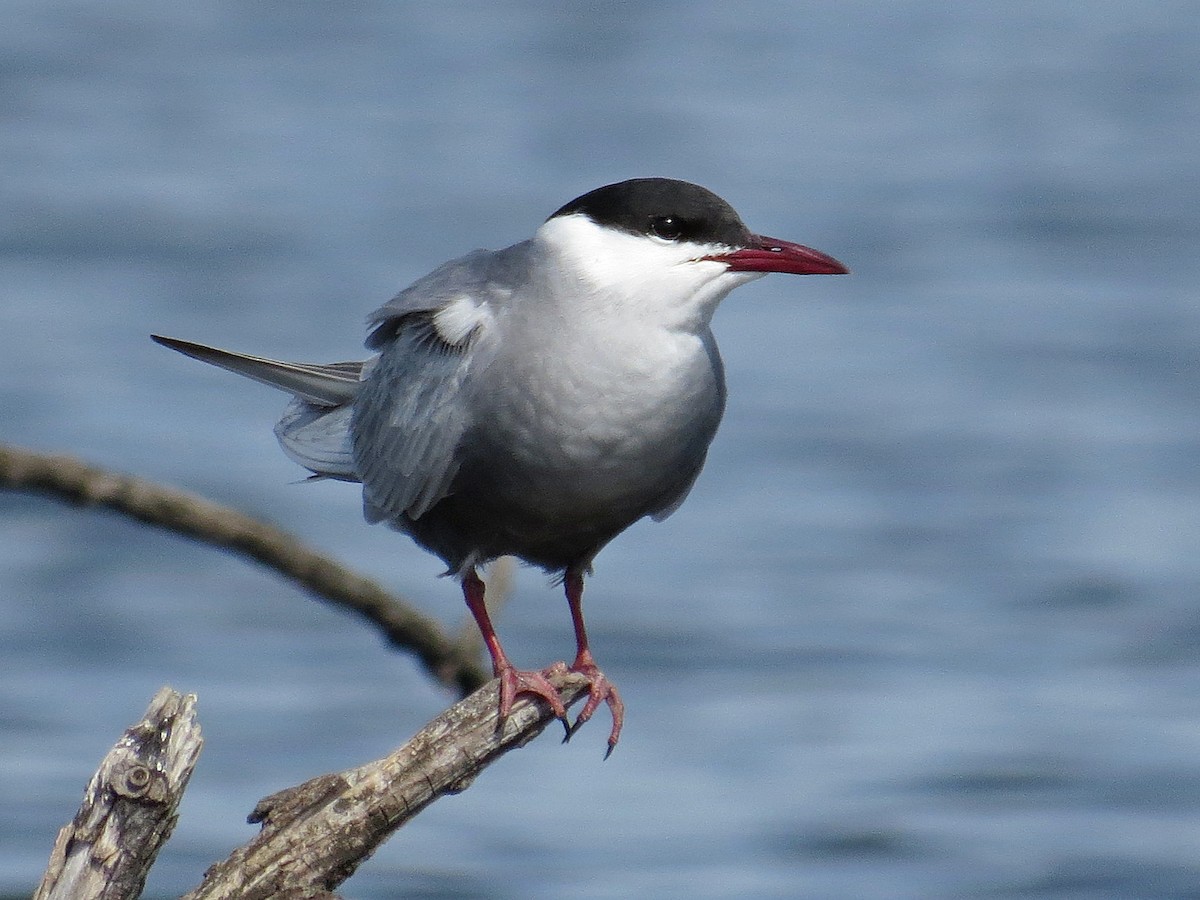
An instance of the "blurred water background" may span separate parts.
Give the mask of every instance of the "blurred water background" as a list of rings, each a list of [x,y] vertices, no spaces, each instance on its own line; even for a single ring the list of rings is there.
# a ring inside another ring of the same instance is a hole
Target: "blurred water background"
[[[151,345],[151,330],[274,356],[322,361],[361,357],[365,314],[409,281],[470,248],[515,243],[566,200],[602,183],[651,174],[695,180],[726,196],[754,229],[830,251],[854,268],[852,278],[771,278],[735,293],[716,317],[730,382],[729,413],[693,497],[667,524],[638,524],[600,556],[587,603],[596,654],[629,705],[622,747],[603,763],[604,721],[564,748],[551,735],[501,761],[463,795],[437,803],[397,836],[344,887],[346,897],[1200,897],[1200,139],[1200,17],[1187,2],[601,3],[79,3],[3,0],[0,50],[0,438],[189,488],[273,521],[409,597],[453,627],[464,617],[456,587],[408,540],[361,522],[357,490],[344,484],[303,485],[270,434],[284,398]],[[198,693],[207,746],[146,896],[169,897],[194,886],[206,866],[255,832],[243,819],[262,794],[384,754],[451,700],[363,626],[246,563],[105,514],[0,494],[0,895],[28,893],[99,758],[163,683]],[[525,570],[498,627],[516,661],[540,665],[570,653],[569,619],[557,589]]]

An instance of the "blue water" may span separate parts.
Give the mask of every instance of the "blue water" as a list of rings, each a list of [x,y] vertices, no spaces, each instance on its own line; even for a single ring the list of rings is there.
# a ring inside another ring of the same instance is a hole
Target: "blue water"
[[[596,654],[628,702],[625,738],[612,760],[601,762],[606,723],[593,724],[565,749],[550,735],[501,761],[462,796],[439,802],[396,836],[345,887],[346,897],[1197,897],[1200,889],[1200,18],[1187,2],[939,3],[394,4],[65,3],[4,0],[0,41],[0,440],[57,451],[188,488],[280,523],[457,627],[464,613],[439,564],[396,535],[361,522],[356,490],[343,484],[303,485],[269,433],[282,398],[152,346],[151,330],[282,357],[328,360],[359,356],[365,315],[398,288],[454,254],[518,241],[565,200],[605,182],[650,174],[697,180],[731,200],[754,229],[828,250],[855,269],[851,278],[770,278],[735,293],[716,317],[730,382],[729,413],[693,497],[667,524],[638,524],[600,556],[587,601]],[[112,517],[30,497],[0,494],[0,893],[26,894],[99,758],[163,683],[198,693],[207,746],[147,894],[168,897],[194,886],[206,866],[255,833],[243,820],[260,795],[385,754],[451,700],[361,625],[248,564]],[[569,619],[556,589],[525,571],[499,626],[513,657],[534,666],[570,653]]]

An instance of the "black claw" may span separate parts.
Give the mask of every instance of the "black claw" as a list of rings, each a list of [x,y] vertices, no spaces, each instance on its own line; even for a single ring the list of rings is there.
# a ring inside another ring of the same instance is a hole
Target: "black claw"
[[[567,735],[564,741],[564,743],[570,740],[578,731],[583,723],[578,718],[575,723],[567,728]]]

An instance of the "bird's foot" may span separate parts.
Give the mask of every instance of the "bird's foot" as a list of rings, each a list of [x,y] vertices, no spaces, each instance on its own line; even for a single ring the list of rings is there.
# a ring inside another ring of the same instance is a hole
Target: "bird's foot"
[[[500,696],[499,719],[501,723],[507,718],[517,697],[523,694],[532,694],[544,700],[569,733],[570,727],[566,709],[558,691],[547,676],[565,671],[564,663],[558,662],[543,670],[519,670],[511,666],[502,669],[496,674],[500,681]]]
[[[608,747],[605,755],[606,759],[610,756],[618,741],[623,723],[624,707],[616,688],[596,665],[590,654],[585,652],[579,656],[570,667],[570,671],[584,675],[589,680],[589,696],[574,724],[569,727],[564,741],[569,740],[580,727],[590,719],[602,702],[606,702],[611,711],[613,723],[608,740]]]

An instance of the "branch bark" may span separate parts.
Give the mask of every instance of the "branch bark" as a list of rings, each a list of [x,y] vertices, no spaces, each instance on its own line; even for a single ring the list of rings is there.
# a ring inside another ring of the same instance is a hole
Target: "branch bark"
[[[203,743],[194,712],[195,696],[182,695],[164,686],[152,700],[142,720],[129,728],[105,757],[88,785],[81,806],[73,821],[60,830],[45,874],[33,900],[130,900],[139,896],[150,868],[177,821],[177,809]]]
[[[382,759],[338,773],[323,775],[259,800],[248,821],[263,825],[259,834],[206,872],[202,883],[182,900],[327,900],[386,839],[435,800],[465,790],[482,770],[508,751],[524,746],[556,719],[543,700],[520,697],[503,723],[499,722],[499,682],[494,680],[437,716],[406,743]],[[164,687],[158,692],[142,720],[128,729],[91,778],[80,812],[60,832],[35,900],[133,900],[140,895],[147,873],[178,819],[176,810],[203,743],[194,713],[195,698]],[[546,673],[568,708],[588,694],[588,680],[557,662]]]
[[[226,507],[182,491],[90,466],[72,457],[40,454],[0,444],[0,488],[40,493],[76,504],[108,508],[137,520],[229,550],[274,569],[322,599],[353,610],[381,629],[394,645],[415,653],[435,677],[463,692],[482,684],[386,758],[339,773],[324,775],[261,800],[249,818],[263,826],[258,836],[211,868],[187,900],[226,898],[327,899],[393,832],[439,797],[463,791],[489,763],[536,737],[555,717],[543,701],[520,697],[503,723],[499,722],[498,680],[484,681],[474,628],[454,641],[436,624],[371,582],[306,547],[294,536]],[[175,825],[177,807],[203,742],[194,718],[195,698],[162,688],[141,721],[129,729],[94,774],[76,818],[61,830],[36,900],[125,900],[138,896],[157,853]],[[588,680],[557,663],[546,672],[568,708],[588,692]],[[497,574],[501,584],[511,573],[503,567]]]
[[[384,758],[337,774],[327,774],[262,799],[248,819],[263,826],[258,835],[208,871],[202,884],[183,900],[255,900],[285,896],[292,898],[326,898],[395,831],[436,799],[465,790],[482,770],[505,753],[529,742],[555,719],[544,702],[527,697],[519,699],[502,725],[498,721],[498,681],[493,681],[442,713],[405,744]],[[567,707],[588,693],[587,680],[559,663],[548,674]]]
[[[108,508],[137,520],[233,552],[273,569],[319,598],[358,614],[380,629],[391,644],[417,656],[430,675],[464,695],[484,684],[489,676],[478,662],[478,643],[450,638],[438,623],[387,592],[378,583],[357,574],[304,545],[297,537],[242,513],[187,492],[131,476],[100,469],[65,455],[45,455],[0,443],[0,488],[43,494],[75,504]]]

